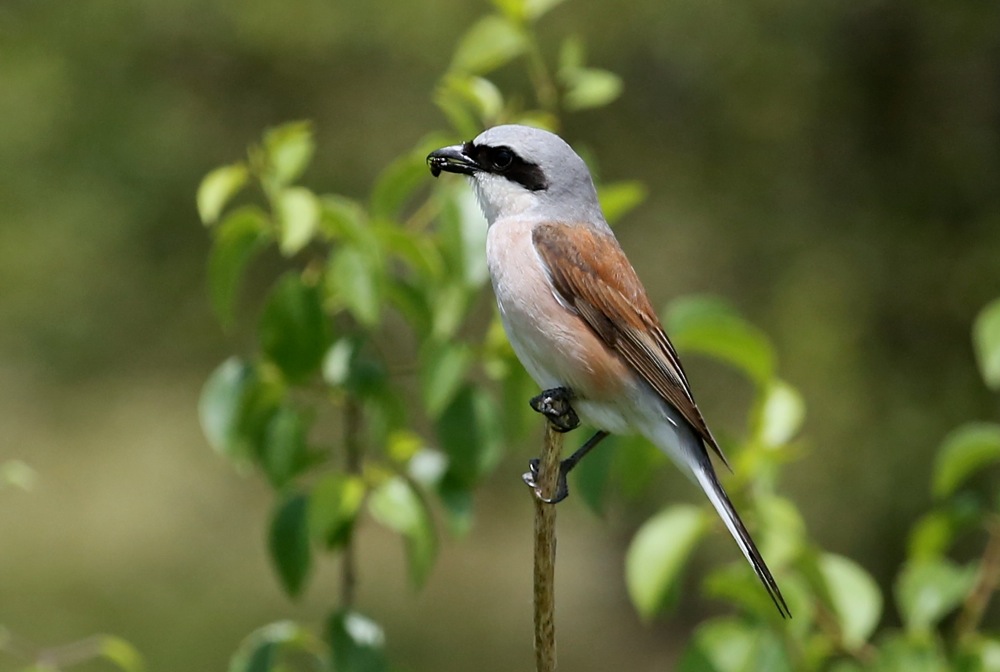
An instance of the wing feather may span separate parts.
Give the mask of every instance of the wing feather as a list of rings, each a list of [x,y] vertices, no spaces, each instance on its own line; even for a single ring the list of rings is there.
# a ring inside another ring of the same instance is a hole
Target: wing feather
[[[606,345],[617,353],[668,403],[675,408],[728,468],[729,463],[707,425],[693,398],[687,379],[675,350],[665,333],[638,277],[616,240],[611,234],[589,227],[574,226],[564,223],[544,223],[533,228],[533,242],[563,303],[571,307]]]
[[[533,232],[533,242],[547,269],[561,303],[573,309],[603,342],[616,352],[668,403],[678,410],[705,443],[729,466],[695,402],[677,354],[665,333],[636,274],[612,234],[589,227],[573,226],[563,223],[547,223],[536,226]],[[703,449],[694,468],[694,474],[784,618],[792,615],[773,577],[751,537],[717,478],[707,452]]]

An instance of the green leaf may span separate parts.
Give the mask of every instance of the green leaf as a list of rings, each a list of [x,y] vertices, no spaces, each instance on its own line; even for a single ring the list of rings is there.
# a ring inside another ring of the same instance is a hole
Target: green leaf
[[[413,426],[410,417],[413,400],[403,400],[402,391],[397,384],[387,382],[364,404],[366,433],[369,445],[385,446],[392,432],[401,428]]]
[[[409,429],[396,429],[390,433],[385,444],[385,453],[390,460],[397,465],[404,466],[425,448],[425,442],[419,434]]]
[[[302,174],[312,158],[315,148],[311,124],[307,122],[294,122],[269,130],[264,136],[264,149],[267,160],[268,176],[281,186],[289,184]]]
[[[434,93],[433,100],[435,104],[445,116],[448,122],[460,137],[475,137],[482,129],[485,124],[481,121],[469,103],[461,96],[447,86],[447,80],[438,86]]]
[[[713,297],[686,297],[670,303],[664,322],[673,343],[679,351],[703,354],[734,365],[760,386],[767,386],[774,376],[775,356],[770,342],[762,332],[744,320],[725,302]]]
[[[252,366],[235,357],[231,357],[216,368],[204,385],[199,401],[198,410],[202,430],[211,447],[219,453],[232,456],[243,452],[240,421],[245,398],[250,388],[256,384],[256,378]]]
[[[759,580],[742,559],[712,569],[705,579],[704,584],[705,593],[711,597],[728,601],[743,611],[764,619],[772,619],[779,618],[775,606],[768,593],[763,589]],[[802,614],[793,598],[789,577],[782,577],[780,582],[783,595],[790,605],[796,622]],[[764,554],[769,564],[774,565],[769,554],[765,550]]]
[[[313,486],[310,497],[309,510],[309,525],[312,538],[319,540],[329,549],[340,548],[349,540],[366,493],[365,483],[360,477],[339,473],[333,473],[325,476]]]
[[[760,546],[772,567],[794,563],[808,543],[805,523],[796,505],[788,499],[772,494],[762,493],[757,497],[758,519],[758,535]]]
[[[230,199],[242,189],[247,182],[249,175],[246,165],[242,163],[237,163],[217,168],[208,173],[199,185],[196,198],[199,215],[203,223],[207,225],[216,222],[223,209]]]
[[[18,488],[24,491],[29,491],[33,488],[37,478],[37,473],[29,464],[17,459],[12,459],[0,463],[0,491],[9,486]]]
[[[485,78],[472,76],[464,79],[463,92],[469,102],[473,104],[478,115],[481,120],[490,120],[498,118],[503,112],[504,101],[502,91],[494,84]]]
[[[428,184],[428,170],[426,160],[427,151],[421,151],[403,155],[392,162],[380,175],[373,189],[371,199],[371,212],[374,219],[393,219],[399,216],[404,207],[418,187]]]
[[[484,392],[467,385],[462,387],[438,419],[435,426],[442,446],[449,459],[448,475],[468,489],[477,484],[481,476],[494,468],[502,453],[501,434],[498,412],[490,397]]]
[[[835,554],[826,553],[820,559],[819,568],[827,585],[834,613],[837,618],[844,644],[853,651],[861,647],[873,633],[879,621],[883,605],[882,595],[875,581],[861,566],[849,559]]]
[[[501,91],[490,81],[484,78],[469,75],[451,74],[445,77],[435,91],[434,102],[442,110],[457,133],[466,138],[475,136],[485,127],[493,125],[503,112],[504,101]]]
[[[640,181],[622,181],[609,184],[603,184],[598,189],[599,200],[606,219],[610,223],[615,223],[643,202],[647,196],[647,189]]]
[[[486,237],[489,229],[486,225],[486,220],[471,190],[464,189],[457,195],[456,202],[459,214],[459,239],[462,270],[462,276],[468,289],[477,290],[484,285],[491,275],[486,259]]]
[[[1000,390],[1000,298],[985,306],[975,320],[973,327],[973,343],[981,374],[987,386],[994,390]]]
[[[423,400],[429,414],[433,418],[438,417],[449,404],[463,383],[465,374],[472,360],[472,355],[467,345],[457,342],[444,343],[428,341],[421,354],[421,376]]]
[[[805,416],[805,405],[801,396],[795,388],[783,381],[774,378],[771,384],[767,387],[760,414],[760,440],[768,447],[778,447],[788,443],[800,429]]]
[[[519,23],[523,21],[525,17],[525,8],[526,0],[492,0],[492,4],[498,8],[504,16],[514,22]]]
[[[922,517],[913,527],[910,535],[908,547],[908,556],[912,558],[930,558],[942,556],[950,547],[958,535],[967,530],[979,527],[983,520],[984,510],[977,496],[971,493],[962,493],[948,499],[936,509]]]
[[[370,328],[377,326],[381,316],[381,303],[379,287],[372,268],[372,261],[356,249],[351,247],[343,247],[337,251],[332,258],[327,274],[327,287],[330,293],[344,302],[354,317],[363,325]]]
[[[199,402],[199,416],[205,436],[214,450],[234,460],[262,459],[269,425],[285,396],[285,390],[280,382],[262,375],[258,368],[235,357],[227,360],[216,369],[205,384]]]
[[[564,74],[562,79],[567,89],[564,100],[567,109],[572,111],[599,107],[607,105],[619,97],[623,89],[623,83],[620,77],[614,73],[603,69],[587,68],[580,68]]]
[[[290,597],[297,597],[301,592],[311,568],[311,559],[308,517],[308,499],[303,493],[293,492],[286,496],[279,504],[271,520],[268,541],[269,552],[284,590]]]
[[[365,253],[374,257],[379,251],[379,243],[364,206],[356,201],[342,196],[334,195],[326,195],[320,198],[321,212],[321,218],[320,225],[325,233],[331,238],[350,242]]]
[[[708,528],[709,520],[701,508],[691,505],[673,505],[644,523],[631,542],[626,557],[626,582],[630,597],[642,617],[648,620],[655,615],[679,580],[687,560],[698,541]]]
[[[535,21],[566,0],[524,0],[525,15],[528,20]]]
[[[677,668],[678,672],[791,672],[792,668],[780,639],[771,631],[740,620],[726,618],[709,621],[699,627],[690,646],[682,656]]]
[[[272,672],[276,664],[275,660],[278,648],[273,642],[263,642],[257,648],[252,651],[245,667],[248,672]]]
[[[954,533],[952,522],[946,513],[939,511],[932,511],[921,518],[914,526],[911,532],[909,540],[908,555],[913,558],[924,559],[942,556],[953,541]]]
[[[415,482],[425,489],[434,488],[440,484],[448,468],[448,458],[442,451],[425,448],[420,448],[407,462],[407,475]]]
[[[961,649],[957,655],[957,659],[954,669],[958,672],[1000,672],[1000,641],[977,633],[966,637],[962,643]]]
[[[270,238],[266,216],[258,208],[246,207],[232,213],[216,228],[214,241],[208,263],[208,279],[213,307],[221,323],[225,326],[231,325],[234,318],[234,308],[237,292],[246,267],[255,255],[266,245]]]
[[[864,672],[864,668],[857,662],[850,660],[838,660],[829,668],[829,672]]]
[[[433,312],[431,330],[434,337],[440,341],[451,340],[462,323],[469,301],[470,294],[465,287],[455,284],[438,288],[434,295],[432,308]]]
[[[558,57],[558,73],[577,71],[585,65],[585,49],[583,39],[578,35],[572,35],[565,38],[561,44]]]
[[[563,0],[494,0],[493,4],[497,6],[507,17],[516,22],[535,21],[555,7],[565,1]]]
[[[935,497],[942,498],[952,495],[965,480],[985,467],[1000,460],[1000,425],[992,423],[969,423],[954,430],[945,438],[939,450],[935,464],[932,490]]]
[[[280,278],[268,296],[261,318],[258,331],[262,349],[291,381],[300,381],[317,371],[331,341],[330,326],[326,315],[323,310],[320,292],[317,287],[305,283],[297,273],[289,272]]]
[[[306,440],[308,425],[301,412],[287,404],[279,409],[268,424],[265,447],[262,464],[266,474],[273,487],[280,489],[303,470],[310,463]]]
[[[338,672],[386,672],[390,669],[384,652],[385,638],[383,629],[371,619],[353,610],[341,610],[331,615],[327,625],[327,632],[333,654],[333,668]]]
[[[317,652],[319,647],[311,633],[300,625],[291,621],[278,621],[259,628],[246,637],[232,657],[228,667],[228,672],[270,672],[285,669],[277,666],[277,659],[281,652],[287,650],[304,652],[319,662],[320,658]]]
[[[470,74],[483,74],[498,68],[524,52],[528,44],[527,38],[523,31],[513,22],[500,16],[491,15],[483,18],[471,27],[461,39],[455,51],[450,69],[454,72]]]
[[[306,188],[300,187],[290,187],[282,190],[278,196],[277,207],[280,234],[279,245],[281,252],[286,256],[292,256],[305,247],[312,239],[317,230],[317,226],[320,218],[320,204],[315,194]]]
[[[880,643],[873,669],[879,672],[952,672],[954,668],[949,663],[941,647],[942,638],[920,637],[909,637],[895,634],[888,637]]]
[[[929,631],[937,622],[960,605],[973,586],[976,576],[975,564],[962,567],[944,558],[927,558],[907,562],[896,582],[896,599],[904,622],[908,631],[917,633]]]
[[[335,387],[343,387],[350,393],[360,399],[371,399],[384,396],[388,383],[387,373],[384,363],[372,353],[368,343],[362,337],[350,336],[338,340],[328,351],[324,358],[322,368],[324,381]]]
[[[414,283],[400,277],[392,277],[384,288],[385,301],[397,311],[418,336],[418,340],[423,340],[429,336],[431,329],[432,316],[429,301],[431,291],[426,292],[416,287]]]
[[[407,556],[411,579],[416,587],[423,585],[436,557],[437,549],[437,539],[430,515],[424,502],[408,482],[400,477],[394,477],[384,482],[373,491],[368,502],[369,511],[380,524],[403,535],[406,541]]]
[[[472,290],[477,290],[486,284],[489,278],[489,271],[486,253],[486,244],[488,229],[485,220],[474,196],[470,190],[464,190],[458,195],[457,202],[460,214],[460,223],[461,249],[463,276],[466,287]]]
[[[380,246],[406,263],[417,277],[416,283],[421,285],[443,278],[444,265],[440,250],[434,239],[429,237],[426,233],[402,228],[394,224],[375,226],[375,232]]]
[[[114,664],[117,668],[126,672],[142,672],[145,668],[142,657],[133,645],[121,638],[107,635],[100,635],[98,640],[101,657]]]
[[[620,96],[623,86],[621,78],[613,72],[601,69],[584,67],[585,57],[583,43],[579,38],[573,37],[564,40],[560,48],[558,78],[566,89],[564,100],[565,107],[570,110],[578,110],[603,106],[608,104]]]
[[[472,191],[459,184],[454,184],[446,188],[439,189],[437,193],[441,207],[441,213],[438,219],[439,237],[439,246],[449,274],[454,280],[460,278],[463,282],[460,288],[471,295],[485,284],[489,276],[486,258],[486,240],[488,228]],[[464,307],[465,296],[461,305]]]

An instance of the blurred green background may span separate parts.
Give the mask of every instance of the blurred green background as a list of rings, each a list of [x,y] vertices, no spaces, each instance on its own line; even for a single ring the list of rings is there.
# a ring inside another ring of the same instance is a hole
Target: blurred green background
[[[460,33],[489,6],[465,0],[135,2],[4,0],[0,15],[0,461],[22,459],[38,472],[32,491],[0,490],[0,620],[26,645],[48,646],[96,632],[115,632],[138,646],[154,671],[221,669],[245,633],[276,618],[319,619],[335,598],[335,568],[325,567],[302,605],[284,599],[269,569],[263,541],[270,490],[209,451],[198,427],[195,406],[201,384],[221,358],[247,347],[246,336],[223,334],[207,304],[204,271],[208,240],[194,210],[194,189],[209,168],[238,158],[263,128],[293,119],[314,119],[320,151],[304,181],[315,189],[361,196],[383,165],[445,122],[429,97]],[[976,311],[1000,292],[1000,4],[923,1],[637,0],[624,4],[571,0],[544,19],[541,38],[581,34],[592,63],[623,75],[626,95],[609,108],[568,117],[562,135],[597,158],[602,178],[644,180],[650,199],[618,226],[618,235],[657,304],[691,292],[722,294],[775,340],[784,376],[803,391],[808,405],[804,458],[789,469],[783,488],[801,507],[813,534],[827,549],[853,557],[886,581],[902,557],[907,525],[928,506],[930,461],[943,434],[962,420],[997,417],[997,403],[978,380],[967,333]],[[361,606],[387,626],[391,659],[410,670],[524,670],[531,661],[529,500],[517,478],[533,446],[516,447],[477,502],[478,522],[469,540],[448,543],[426,591],[414,596],[407,586],[398,541],[372,528],[361,535]],[[677,616],[642,627],[625,599],[620,561],[633,518],[618,510],[601,521],[572,501],[560,509],[560,654],[566,670],[663,669],[695,620],[713,608],[691,590]],[[724,433],[740,430],[745,395],[726,372],[696,358],[688,364],[703,410]],[[672,476],[662,501],[699,496]],[[711,550],[728,559],[734,553],[724,538]]]

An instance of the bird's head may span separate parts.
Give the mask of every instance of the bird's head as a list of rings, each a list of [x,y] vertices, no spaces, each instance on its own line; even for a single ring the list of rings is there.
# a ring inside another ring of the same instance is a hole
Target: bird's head
[[[590,173],[585,163],[567,143],[551,132],[521,125],[503,125],[488,129],[472,140],[462,144],[442,148],[431,153],[427,158],[432,174],[437,177],[442,171],[467,175],[471,181],[483,212],[490,225],[504,217],[522,216],[571,221],[604,223]]]

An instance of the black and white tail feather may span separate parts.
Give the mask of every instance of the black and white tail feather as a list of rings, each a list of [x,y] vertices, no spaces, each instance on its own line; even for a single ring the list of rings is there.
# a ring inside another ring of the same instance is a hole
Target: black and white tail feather
[[[703,461],[693,467],[693,475],[706,494],[753,569],[783,618],[791,618],[791,614],[778,586],[753,540],[720,482],[706,454]]]

